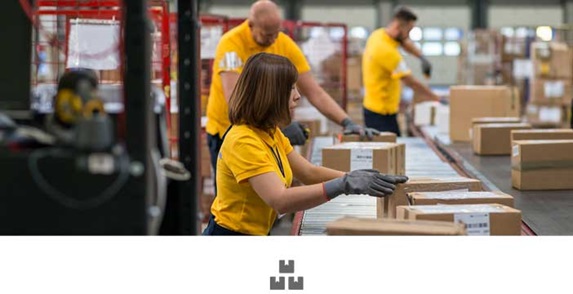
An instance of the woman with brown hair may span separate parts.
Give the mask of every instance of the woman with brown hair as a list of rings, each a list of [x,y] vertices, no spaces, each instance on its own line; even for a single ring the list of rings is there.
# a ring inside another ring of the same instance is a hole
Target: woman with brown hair
[[[248,59],[235,87],[229,101],[231,127],[227,131],[217,159],[217,176],[218,193],[211,208],[212,216],[203,235],[268,235],[278,215],[312,208],[343,194],[366,194],[379,197],[390,195],[393,191],[396,183],[407,182],[407,177],[384,175],[375,170],[358,170],[347,173],[313,165],[295,151],[287,138],[280,132],[280,127],[289,124],[291,120],[291,114],[300,97],[295,85],[298,75],[295,67],[287,58],[273,54],[259,53]],[[303,182],[305,186],[291,187],[293,176]]]

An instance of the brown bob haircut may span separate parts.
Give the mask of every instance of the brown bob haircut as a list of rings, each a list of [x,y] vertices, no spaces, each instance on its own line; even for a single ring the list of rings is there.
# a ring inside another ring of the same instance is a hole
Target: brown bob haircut
[[[291,117],[289,107],[289,101],[292,88],[298,78],[298,73],[294,65],[286,58],[278,55],[266,53],[259,53],[252,56],[248,59],[231,95],[229,102],[229,117],[231,124],[246,124],[268,132],[272,131],[278,126],[283,126],[291,123]]]

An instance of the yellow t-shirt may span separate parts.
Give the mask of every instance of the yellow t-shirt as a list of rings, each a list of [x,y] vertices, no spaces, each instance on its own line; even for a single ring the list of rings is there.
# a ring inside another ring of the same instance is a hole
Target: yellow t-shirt
[[[378,29],[372,33],[368,39],[362,59],[362,71],[365,94],[363,102],[363,106],[370,111],[384,115],[392,114],[396,114],[399,109],[401,86],[401,78],[411,73],[398,49],[399,43],[388,35],[384,29]]]
[[[247,125],[234,125],[227,134],[220,150],[217,162],[217,195],[211,208],[212,213],[218,225],[234,231],[250,235],[268,235],[277,216],[276,211],[264,202],[254,190],[248,181],[249,178],[269,172],[275,172],[287,187],[291,187],[293,175],[287,156],[293,149],[289,141],[277,127],[272,137],[268,133]],[[277,153],[283,168],[282,173],[276,158]]]
[[[244,65],[248,58],[257,53],[263,52],[275,54],[283,56],[289,59],[297,69],[300,74],[310,71],[310,67],[304,55],[294,41],[285,34],[281,32],[274,43],[270,46],[265,48],[258,45],[253,39],[247,20],[242,24],[223,35],[217,47],[213,64],[212,82],[210,90],[210,94],[207,105],[207,122],[206,129],[207,133],[221,137],[230,125],[228,114],[228,105],[224,96],[222,82],[220,74],[226,71],[241,73]]]

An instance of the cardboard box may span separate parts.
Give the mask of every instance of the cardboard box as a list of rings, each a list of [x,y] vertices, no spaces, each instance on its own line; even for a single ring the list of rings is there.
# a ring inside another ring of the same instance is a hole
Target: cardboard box
[[[470,141],[469,130],[472,126],[472,119],[480,117],[520,117],[520,101],[517,89],[504,86],[451,86],[450,91],[450,137],[452,141]]]
[[[476,118],[472,119],[472,126],[469,131],[469,134],[470,140],[473,140],[473,130],[475,126],[475,125],[482,124],[488,124],[509,123],[520,123],[522,122],[521,118],[517,117],[478,117],[480,118]]]
[[[472,126],[474,126],[480,124],[490,124],[511,123],[522,123],[521,118],[517,117],[478,117],[480,118],[476,118],[472,119]]]
[[[473,150],[475,154],[482,155],[511,155],[511,130],[518,130],[531,129],[531,125],[524,123],[520,123],[518,124],[478,124],[474,126]]]
[[[340,141],[343,142],[382,142],[395,143],[397,139],[397,138],[396,134],[389,132],[381,132],[380,134],[373,137],[372,141],[368,141],[370,140],[367,138],[363,139],[365,140],[360,140],[360,136],[358,135],[342,135]]]
[[[573,140],[534,140],[532,141],[514,141],[512,153],[512,184],[516,189],[523,190],[560,190],[573,189]]]
[[[530,130],[512,130],[511,133],[512,146],[514,145],[514,141],[521,140],[573,140],[573,129],[532,129]]]
[[[122,80],[121,73],[119,69],[116,69],[112,70],[101,70],[100,73],[100,78],[103,83],[118,83],[122,82]]]
[[[377,198],[377,218],[381,218],[385,217],[394,218],[396,217],[396,207],[402,205],[408,205],[408,193],[419,192],[461,191],[482,191],[483,189],[480,181],[473,179],[461,177],[447,178],[411,177],[407,183],[397,185],[396,189],[392,195],[382,198]]]
[[[440,133],[444,134],[449,133],[450,125],[449,121],[450,117],[450,106],[441,105],[436,108],[436,114],[435,123],[438,128],[439,132]]]
[[[417,192],[408,194],[408,198],[411,205],[433,205],[444,204],[448,205],[459,204],[501,204],[510,207],[514,207],[514,200],[512,196],[499,191],[494,192]]]
[[[572,71],[571,50],[565,43],[549,42],[551,43],[543,42],[533,42],[531,45],[531,56],[533,67],[533,73],[535,77],[541,77],[553,79],[569,79],[573,76]],[[547,58],[542,57],[547,55]]]
[[[451,235],[465,235],[466,230],[464,225],[460,223],[452,223],[436,221],[419,221],[407,220],[385,219],[370,219],[349,217],[345,217],[326,224],[326,231],[328,235]]]
[[[534,78],[530,83],[530,101],[539,102],[553,102],[557,103],[570,104],[573,97],[572,85],[572,81],[567,79],[550,79]]]
[[[437,108],[440,103],[431,101],[426,101],[415,104],[414,109],[414,125],[419,126],[425,126],[434,125],[436,116]]]
[[[409,206],[402,206],[398,207],[398,216],[400,219],[421,220],[442,221],[455,223],[460,222],[466,224],[467,235],[521,235],[521,211],[513,208],[498,204],[471,204],[469,205],[431,205]]]
[[[406,175],[406,165],[405,161],[406,157],[406,145],[403,143],[397,143],[396,150],[396,175]]]
[[[324,148],[322,151],[322,166],[345,172],[360,169],[376,169],[383,173],[392,174],[396,173],[396,160],[397,145],[393,143],[357,142],[347,142]]]
[[[360,92],[362,88],[362,58],[360,55],[355,57],[349,57],[347,60],[347,90],[352,91]]]

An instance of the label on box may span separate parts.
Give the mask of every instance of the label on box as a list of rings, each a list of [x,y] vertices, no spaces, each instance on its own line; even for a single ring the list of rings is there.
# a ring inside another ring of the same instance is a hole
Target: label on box
[[[564,85],[563,81],[546,81],[544,84],[544,93],[545,97],[550,98],[561,98],[564,94]]]
[[[372,169],[373,167],[373,150],[371,149],[365,149],[359,148],[357,149],[351,149],[350,162],[350,171],[352,171],[360,169]]]
[[[560,107],[540,107],[539,112],[539,120],[543,122],[552,122],[557,123],[561,122],[562,118],[562,112]]]
[[[519,156],[519,145],[514,145],[512,148],[512,156],[515,157]]]
[[[530,59],[515,59],[513,63],[513,74],[516,79],[521,79],[530,78],[533,74],[533,65]]]
[[[466,226],[467,235],[482,236],[490,236],[490,228],[489,213],[455,213],[454,216],[454,222],[456,223],[460,222],[465,224]]]

